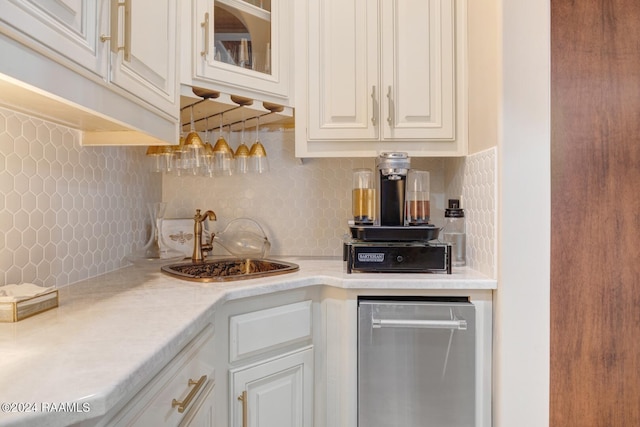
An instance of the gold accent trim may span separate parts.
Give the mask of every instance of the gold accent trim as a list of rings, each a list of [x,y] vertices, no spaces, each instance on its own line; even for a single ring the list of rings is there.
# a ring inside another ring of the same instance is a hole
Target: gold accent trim
[[[127,62],[131,62],[131,35],[132,31],[131,8],[131,0],[124,0],[124,45],[122,49],[124,52],[124,60]]]
[[[247,427],[248,425],[248,399],[247,392],[245,389],[237,399],[242,402],[242,425],[243,427]]]
[[[59,306],[59,297],[58,290],[53,290],[49,292],[16,302],[0,302],[0,323],[7,322],[16,322],[43,312],[55,308]]]
[[[233,156],[233,152],[227,142],[224,138],[225,137],[220,136],[213,147],[213,152],[216,153],[227,153],[231,155],[232,158]]]
[[[206,211],[202,215],[200,209],[196,209],[196,213],[194,217],[194,247],[192,257],[192,262],[202,262],[204,259],[203,253],[202,236],[202,222],[208,218],[209,220],[213,221],[217,220],[215,212],[211,210]]]
[[[193,131],[188,134],[186,138],[185,137],[184,146],[187,147],[204,148],[204,144],[197,132]]]
[[[209,264],[223,263],[228,262],[236,262],[240,261],[249,263],[254,261],[250,259],[232,258],[211,259],[207,261],[201,260],[193,261],[193,257],[191,262],[166,265],[161,266],[161,272],[175,278],[188,281],[204,283],[221,282],[244,280],[273,276],[291,273],[299,271],[299,265],[292,263],[277,260],[263,259],[257,259],[256,262],[274,263],[282,266],[282,268],[260,272],[248,273],[241,273],[224,276],[220,275],[199,276],[180,272],[174,267],[191,266],[201,266],[205,267]]]
[[[125,50],[125,60],[128,60],[128,56],[126,53],[126,33],[123,38],[125,45],[121,46],[119,44],[119,11],[122,6],[125,11],[125,32],[127,27],[126,19],[130,17],[130,8],[126,1],[112,0],[111,5],[111,11],[110,34],[108,38],[110,41],[110,49],[114,54],[118,54],[120,50]],[[108,40],[106,36],[103,41]],[[129,17],[126,17],[128,13]],[[129,23],[129,29],[130,27],[130,21]]]
[[[265,157],[267,156],[266,151],[264,147],[260,142],[257,142],[252,145],[250,152],[250,156],[255,157]]]
[[[236,150],[235,155],[235,157],[249,157],[250,155],[250,151],[247,145],[243,143],[241,144],[240,144]]]
[[[172,408],[178,406],[178,413],[183,413],[200,390],[206,381],[207,379],[207,375],[202,375],[198,381],[195,381],[189,378],[188,386],[194,386],[183,401],[179,401],[174,398],[172,401]]]
[[[206,12],[204,18],[204,22],[201,23],[201,28],[205,29],[204,30],[204,48],[200,53],[201,56],[205,58],[207,57],[209,49],[209,14],[210,13]],[[194,90],[194,93],[198,94]]]

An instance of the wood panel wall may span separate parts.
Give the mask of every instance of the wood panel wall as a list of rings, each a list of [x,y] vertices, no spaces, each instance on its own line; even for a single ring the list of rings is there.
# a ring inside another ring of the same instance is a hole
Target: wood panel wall
[[[551,360],[550,427],[640,426],[640,0],[551,0],[551,217]]]

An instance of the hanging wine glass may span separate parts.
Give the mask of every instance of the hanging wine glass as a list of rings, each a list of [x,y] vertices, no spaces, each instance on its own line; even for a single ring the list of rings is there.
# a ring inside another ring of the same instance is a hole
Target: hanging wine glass
[[[230,156],[231,154],[230,167],[231,171],[230,174],[233,174],[236,170],[236,160],[234,151],[230,146]],[[227,139],[230,141],[232,140],[232,125],[230,122],[228,125]]]
[[[257,121],[256,128],[256,140],[252,146],[250,150],[250,168],[251,172],[264,173],[269,171],[269,165],[266,151],[264,147],[260,141],[259,126],[259,117],[256,117]]]
[[[184,175],[184,163],[187,158],[185,144],[185,137],[180,135],[179,144],[171,147],[170,156],[170,162],[168,165],[168,171],[169,171],[178,176]]]
[[[204,166],[202,169],[202,175],[209,177],[212,177],[214,174],[214,154],[213,147],[209,140],[209,135],[210,131],[208,123],[209,116],[208,118],[207,116],[205,124],[206,125],[204,147],[205,147],[204,154]]]
[[[245,143],[245,120],[243,120],[242,123],[240,144],[236,150],[235,155],[236,168],[236,172],[242,174],[246,174],[249,170],[249,161],[250,151],[248,147]]]
[[[220,126],[219,137],[213,148],[214,162],[214,173],[217,175],[231,175],[232,169],[233,152],[225,139],[223,135],[223,112],[220,115]]]
[[[195,129],[193,111],[193,106],[192,104],[190,115],[190,131],[185,139],[184,145],[186,150],[186,158],[183,162],[183,168],[193,175],[196,175],[200,173],[204,165],[204,155],[205,147],[203,142]]]
[[[149,170],[154,173],[162,173],[166,168],[164,162],[165,158],[162,155],[162,150],[163,146],[159,146],[148,146],[146,153],[146,162],[149,166]]]

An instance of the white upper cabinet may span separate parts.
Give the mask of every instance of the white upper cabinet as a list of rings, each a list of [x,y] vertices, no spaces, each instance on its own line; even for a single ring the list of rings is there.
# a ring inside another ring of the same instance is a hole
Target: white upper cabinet
[[[466,154],[467,139],[466,92],[466,9],[463,0],[310,0],[296,7],[296,157],[375,157],[382,151],[406,151],[412,156],[453,156]]]
[[[112,0],[111,15],[111,82],[128,91],[153,106],[169,114],[177,117],[179,110],[179,102],[177,68],[178,54],[177,26],[178,20],[177,0],[127,0],[123,2]]]
[[[178,23],[178,0],[4,0],[0,17],[0,56],[12,59],[0,62],[0,103],[10,108],[83,131],[82,143],[89,145],[152,145],[177,142],[179,131],[179,85],[177,69]]]
[[[0,20],[9,26],[8,31],[13,31],[15,36],[36,49],[41,48],[48,50],[52,55],[56,55],[72,61],[100,76],[106,75],[108,63],[106,46],[100,39],[99,28],[106,26],[109,18],[107,1],[85,0],[8,0],[3,2]]]
[[[309,14],[308,78],[305,83],[306,89],[300,88],[299,92],[308,91],[308,135],[311,140],[332,139],[377,139],[379,126],[379,94],[380,90],[378,68],[380,54],[378,40],[378,13],[370,6],[378,4],[369,0],[329,1],[310,0],[309,5]],[[302,124],[296,117],[296,126]],[[296,34],[302,38],[304,34]]]
[[[182,83],[216,90],[232,94],[275,103],[282,105],[291,106],[292,90],[292,4],[291,0],[193,0],[190,21],[191,37],[185,40],[185,47],[191,54],[189,69],[183,69]]]
[[[455,139],[455,80],[455,33],[454,2],[450,0],[398,0],[381,2],[383,23],[381,37],[382,50],[380,103],[382,114],[381,119],[382,139],[437,140],[450,141]]]

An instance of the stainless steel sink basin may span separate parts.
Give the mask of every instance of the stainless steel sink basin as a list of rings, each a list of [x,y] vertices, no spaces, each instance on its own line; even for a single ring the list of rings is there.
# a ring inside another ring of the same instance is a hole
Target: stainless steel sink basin
[[[201,282],[233,281],[284,274],[294,272],[300,270],[297,264],[265,259],[259,259],[257,260],[251,259],[229,258],[227,259],[219,259],[200,262],[192,262],[173,264],[161,267],[162,272],[171,276],[185,280]]]

